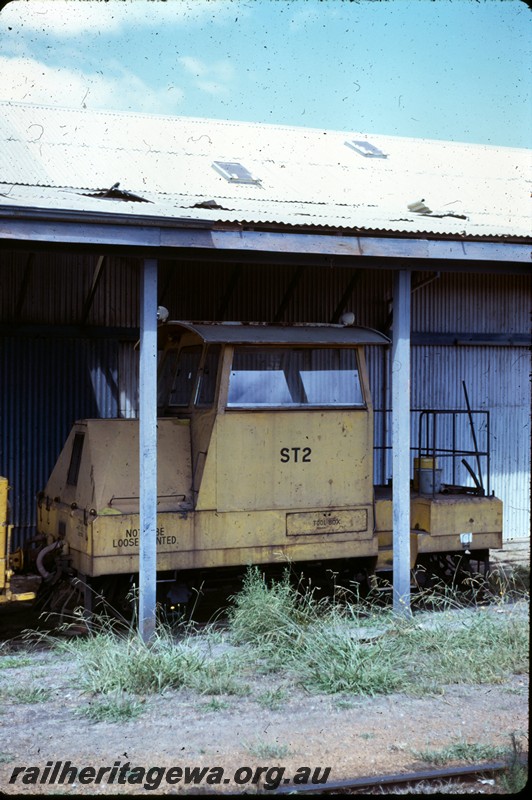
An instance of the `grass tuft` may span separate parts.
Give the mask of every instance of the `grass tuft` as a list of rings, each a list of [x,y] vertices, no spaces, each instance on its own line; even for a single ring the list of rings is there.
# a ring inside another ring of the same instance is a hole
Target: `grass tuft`
[[[204,703],[201,707],[203,710],[216,712],[229,709],[230,705],[227,701],[218,699],[217,697],[212,697],[208,702]]]
[[[6,701],[19,704],[36,704],[48,701],[52,694],[51,690],[43,687],[27,687],[22,686],[2,691],[2,698]]]
[[[101,722],[123,722],[135,719],[143,712],[143,704],[136,699],[119,692],[115,692],[95,701],[79,709],[78,714],[87,718],[94,723]]]
[[[436,601],[438,611],[421,611],[411,619],[401,619],[375,603],[318,601],[311,592],[302,592],[292,586],[287,572],[281,581],[268,584],[257,568],[250,568],[240,592],[233,598],[229,616],[229,629],[234,643],[250,645],[263,671],[282,670],[309,691],[375,696],[400,691],[423,694],[441,690],[441,686],[451,684],[497,683],[509,675],[527,671],[529,654],[528,620],[523,612],[528,606],[513,605],[464,609],[457,615],[458,602],[456,593],[447,592]]]
[[[524,749],[522,741],[514,731],[511,736],[511,744],[510,751],[506,758],[507,764],[506,770],[503,774],[500,782],[503,789],[506,793],[518,796],[524,789],[528,781],[528,763],[524,753]]]
[[[286,705],[288,698],[288,694],[286,689],[282,687],[277,687],[277,688],[265,691],[256,697],[257,701],[263,708],[271,710],[279,710]]]
[[[256,740],[255,742],[247,743],[244,745],[247,752],[254,757],[262,759],[277,759],[284,758],[291,755],[288,745],[277,742],[268,742],[264,740]]]
[[[244,643],[259,646],[263,649],[272,649],[285,648],[315,617],[315,606],[311,593],[299,594],[291,585],[289,572],[285,571],[283,578],[268,585],[264,576],[257,567],[249,567],[246,573],[241,591],[231,598],[233,603],[229,610],[229,621],[233,639],[237,643]]]
[[[94,693],[108,693],[114,691],[126,691],[136,694],[160,692],[167,688],[178,688],[185,685],[190,676],[200,671],[204,660],[202,655],[193,648],[177,644],[164,632],[160,633],[151,645],[145,644],[138,634],[132,632],[120,633],[105,630],[89,635],[85,638],[57,643],[57,647],[75,658],[81,664],[80,676],[81,684],[84,689]]]
[[[22,656],[4,656],[0,657],[0,670],[5,669],[10,669],[19,668],[31,665],[34,661],[32,659],[26,656]]]
[[[455,761],[470,763],[475,763],[493,761],[503,759],[508,753],[507,747],[465,742],[459,741],[439,750],[434,750],[414,751],[413,755],[419,759],[434,766],[439,767]]]
[[[106,695],[113,692],[125,692],[133,695],[160,693],[167,689],[191,688],[204,695],[243,695],[249,693],[249,687],[239,680],[246,659],[240,654],[226,654],[216,657],[211,653],[213,645],[210,634],[200,637],[190,628],[180,628],[177,634],[171,627],[163,623],[157,623],[156,633],[151,642],[145,643],[135,629],[119,627],[106,617],[94,617],[92,626],[83,637],[53,640],[55,648],[75,659],[79,666],[79,683],[82,689],[91,693]]]

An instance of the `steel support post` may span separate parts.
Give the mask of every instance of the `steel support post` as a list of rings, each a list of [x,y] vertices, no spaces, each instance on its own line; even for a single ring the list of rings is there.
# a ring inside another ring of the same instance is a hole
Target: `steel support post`
[[[139,449],[140,483],[139,493],[140,509],[139,589],[139,632],[144,642],[151,640],[155,631],[156,607],[156,539],[157,517],[157,397],[156,393],[157,377],[157,260],[147,258],[142,264],[140,315],[139,429]]]
[[[402,616],[411,616],[410,603],[410,317],[411,277],[409,271],[401,270],[395,274],[393,304],[392,371],[392,473],[393,477],[392,490],[393,514],[393,605],[394,611]]]

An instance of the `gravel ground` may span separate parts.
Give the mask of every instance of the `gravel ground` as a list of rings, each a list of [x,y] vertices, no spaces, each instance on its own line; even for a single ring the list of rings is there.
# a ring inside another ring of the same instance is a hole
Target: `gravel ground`
[[[96,700],[79,688],[78,667],[69,657],[49,651],[29,652],[27,665],[20,661],[24,651],[3,652],[0,661],[0,715],[0,789],[9,794],[113,794],[256,792],[258,788],[271,789],[278,780],[287,781],[302,767],[329,769],[328,781],[429,768],[429,764],[419,757],[423,751],[438,751],[457,744],[510,747],[511,734],[517,732],[528,751],[528,675],[512,676],[498,685],[464,685],[443,687],[438,695],[417,697],[398,694],[376,697],[314,695],[288,686],[278,675],[259,676],[250,681],[250,692],[245,696],[204,697],[190,690],[167,691],[163,694],[141,697],[142,714],[127,722],[91,722],[79,714],[79,709]],[[80,768],[126,767],[128,777],[136,767],[206,767],[217,784],[185,787],[182,781],[169,785],[164,778],[156,790],[144,784],[109,784],[104,776],[99,785],[79,782],[53,786],[33,782],[37,773],[27,773],[28,783],[10,783],[15,767],[38,767],[41,771],[59,761]],[[285,691],[282,706],[264,708],[262,696],[277,689]],[[258,767],[264,767],[258,785],[243,782]],[[44,701],[25,702],[31,690],[44,690]],[[211,771],[223,767],[223,776]],[[285,767],[283,775],[273,767]]]

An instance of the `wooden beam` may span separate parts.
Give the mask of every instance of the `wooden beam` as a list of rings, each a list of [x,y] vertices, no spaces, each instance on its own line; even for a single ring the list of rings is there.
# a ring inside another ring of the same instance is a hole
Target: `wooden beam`
[[[331,324],[337,324],[341,316],[347,309],[347,305],[358,282],[362,273],[360,270],[356,270],[352,275],[337,306],[330,320]]]
[[[100,255],[97,260],[96,266],[93,275],[92,285],[86,299],[81,313],[80,322],[81,325],[85,325],[87,321],[99,283],[101,279],[106,256]]]
[[[237,285],[240,280],[242,272],[242,265],[236,265],[233,269],[229,279],[227,287],[216,313],[215,320],[223,320],[230,302],[232,296]]]
[[[300,265],[295,268],[290,281],[272,322],[277,323],[282,321],[284,314],[289,303],[293,297],[296,289],[299,284],[305,270],[305,265]]]

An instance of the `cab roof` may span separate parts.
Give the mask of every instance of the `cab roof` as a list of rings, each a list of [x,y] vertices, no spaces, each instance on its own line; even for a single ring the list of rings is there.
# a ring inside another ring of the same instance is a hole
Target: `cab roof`
[[[390,339],[383,334],[370,328],[329,324],[308,324],[272,325],[267,323],[201,322],[169,321],[159,327],[159,342],[163,346],[170,340],[177,340],[183,333],[193,333],[207,343],[225,343],[235,345],[261,345],[336,346],[371,345],[389,345]]]

